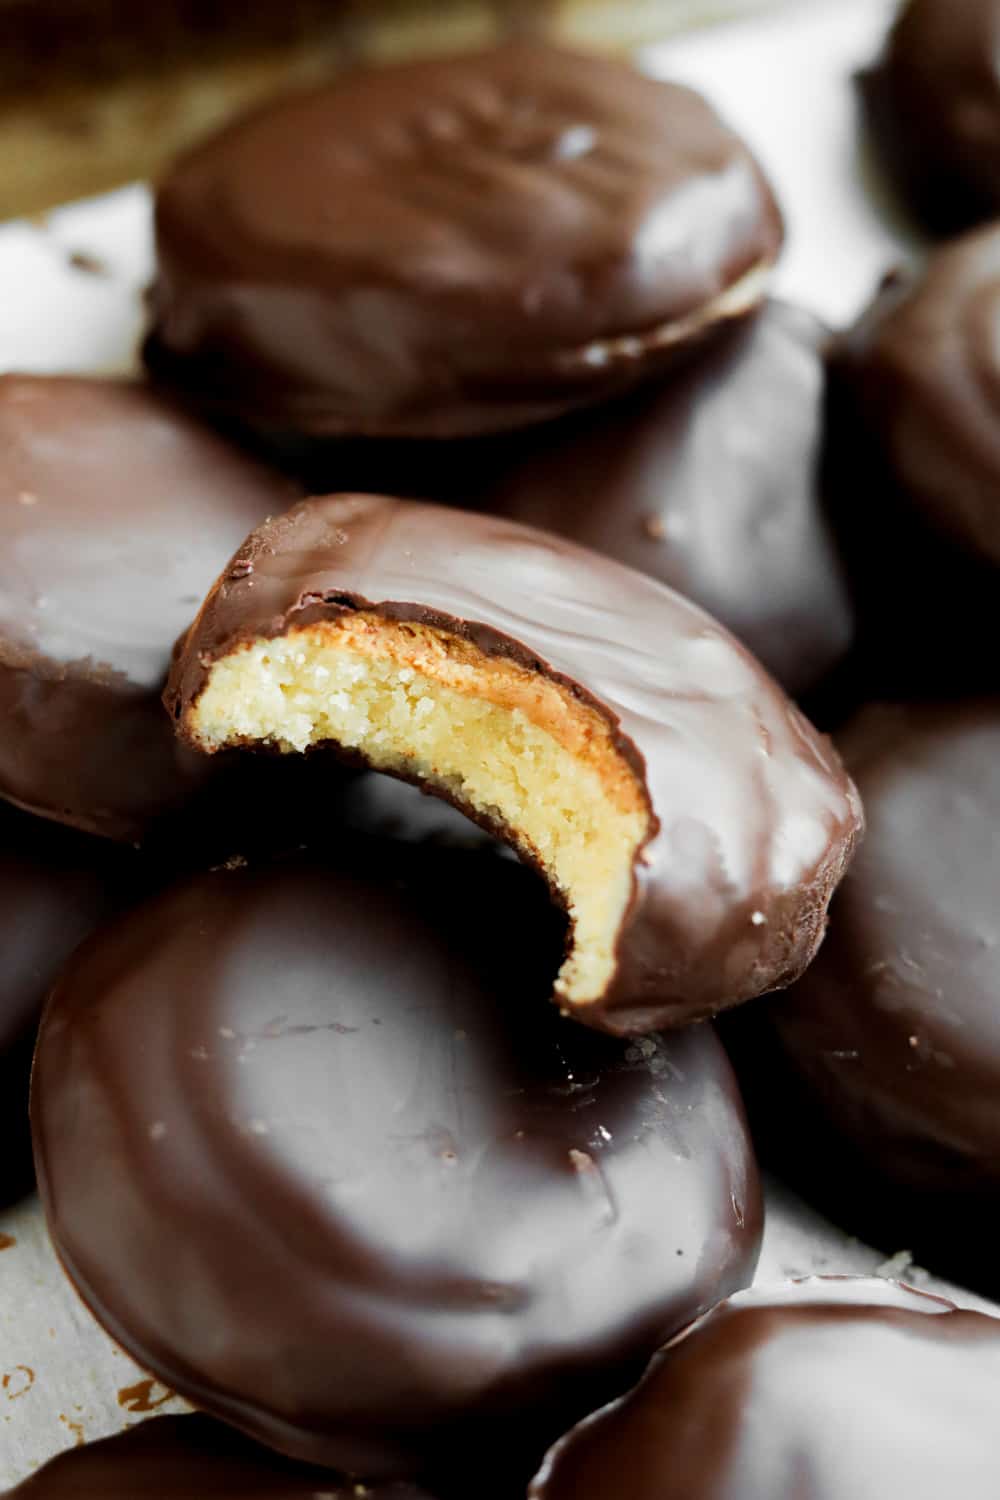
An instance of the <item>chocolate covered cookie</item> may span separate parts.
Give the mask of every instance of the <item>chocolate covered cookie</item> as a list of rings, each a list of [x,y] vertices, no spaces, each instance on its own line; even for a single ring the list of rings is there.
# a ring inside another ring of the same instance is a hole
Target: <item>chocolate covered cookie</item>
[[[173,645],[219,565],[247,529],[290,503],[289,487],[138,384],[78,378],[3,376],[0,387],[0,796],[42,815],[118,839],[139,839],[157,819],[185,804],[204,777],[204,766],[178,750],[159,701]]]
[[[889,1496],[934,1500],[952,1492],[966,1500],[994,1500],[1000,1471],[1000,1440],[994,1415],[1000,1395],[1000,1321],[895,1283],[861,1278],[818,1278],[740,1293],[695,1324],[657,1357],[641,1384],[629,1395],[582,1423],[553,1449],[529,1492],[530,1500],[888,1500]]]
[[[949,233],[996,216],[1000,210],[1000,5],[997,0],[907,0],[890,32],[880,64],[862,78],[862,89],[878,143],[897,186],[923,223],[933,231]]]
[[[851,336],[840,346],[836,358],[838,381],[849,391],[860,418],[886,460],[895,486],[922,521],[973,559],[1000,566],[1000,343],[997,332],[1000,303],[1000,228],[991,226],[963,237],[933,254],[921,275],[892,277]]]
[[[985,1229],[1000,1202],[1000,913],[997,902],[1000,868],[996,831],[1000,815],[1000,700],[959,704],[871,707],[858,716],[838,739],[865,801],[869,831],[833,906],[828,938],[808,975],[788,994],[745,1014],[746,1046],[767,1041],[767,1055],[748,1058],[746,1078],[758,1101],[770,1154],[850,1227],[896,1250],[903,1245],[937,1268],[998,1287],[995,1243]]]
[[[226,1427],[200,1415],[149,1419],[105,1440],[68,1449],[10,1491],[3,1492],[7,1500],[159,1500],[303,1500],[432,1500],[425,1491],[402,1481],[360,1486],[314,1467],[299,1466],[256,1445]]]
[[[49,988],[73,950],[102,920],[152,882],[152,869],[134,852],[38,820],[0,803],[0,1144],[0,1203],[13,1199],[31,1183],[31,1166],[28,1121],[28,1087],[35,1028]]]
[[[690,366],[601,411],[535,434],[533,445],[486,496],[483,508],[559,533],[647,573],[698,602],[745,642],[789,692],[799,696],[817,684],[845,654],[853,637],[853,608],[823,508],[821,474],[827,332],[808,312],[772,301],[754,321],[733,331]]]
[[[607,397],[661,367],[708,333],[760,304],[783,234],[771,191],[747,149],[700,96],[685,88],[653,80],[614,60],[512,41],[487,52],[351,72],[320,88],[274,103],[229,126],[181,159],[159,188],[156,210],[158,265],[147,359],[155,372],[218,413],[271,436],[458,436],[526,426]]]
[[[212,589],[174,664],[165,699],[186,742],[209,753],[240,745],[270,745],[291,753],[321,744],[443,796],[505,839],[542,872],[570,919],[567,955],[554,987],[560,1005],[586,1023],[625,1034],[698,1019],[795,978],[823,938],[826,907],[861,826],[860,804],[833,751],[742,647],[702,611],[661,584],[562,539],[508,521],[378,496],[333,496],[301,503],[251,536]]]
[[[181,884],[85,944],[55,990],[36,1051],[32,1109],[40,1188],[53,1241],[73,1282],[106,1328],[140,1363],[199,1406],[295,1457],[374,1478],[461,1467],[471,1453],[526,1472],[566,1423],[627,1386],[663,1338],[753,1275],[760,1235],[759,1185],[738,1096],[724,1054],[709,1027],[628,1045],[569,1024],[540,1002],[559,956],[559,924],[535,878],[512,860],[401,845],[354,846],[343,836],[338,870],[307,863],[216,872]]]

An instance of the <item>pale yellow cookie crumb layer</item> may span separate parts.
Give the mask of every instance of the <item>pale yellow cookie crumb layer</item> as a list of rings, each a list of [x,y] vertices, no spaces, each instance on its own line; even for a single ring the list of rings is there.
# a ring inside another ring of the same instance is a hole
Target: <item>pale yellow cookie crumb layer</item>
[[[565,901],[571,924],[571,944],[556,984],[556,995],[577,1006],[601,997],[613,973],[615,938],[631,894],[634,859],[650,832],[650,812],[638,776],[615,745],[607,719],[562,684],[505,657],[488,655],[470,642],[437,627],[354,613],[292,630],[280,638],[243,643],[210,667],[207,684],[189,712],[186,729],[199,746],[211,752],[234,744],[267,743],[291,753],[328,741],[359,754],[376,769],[402,774],[438,790],[508,831],[515,845],[542,867]]]

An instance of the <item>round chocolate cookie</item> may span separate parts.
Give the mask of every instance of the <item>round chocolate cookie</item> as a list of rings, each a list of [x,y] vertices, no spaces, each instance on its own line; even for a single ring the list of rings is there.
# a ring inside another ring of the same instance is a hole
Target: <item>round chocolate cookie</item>
[[[773,301],[751,324],[739,328],[682,371],[599,412],[536,434],[534,445],[487,497],[483,508],[559,533],[657,578],[703,606],[747,644],[789,692],[799,695],[815,685],[844,656],[852,639],[852,605],[821,503],[820,463],[824,405],[826,330],[808,313]]]
[[[75,946],[112,911],[150,882],[150,869],[135,853],[93,838],[65,830],[0,804],[0,1144],[0,1203],[11,1201],[31,1184],[31,1158],[28,1122],[28,1084],[36,1024],[50,987]]]
[[[871,707],[856,718],[838,739],[864,797],[868,834],[832,906],[829,933],[816,962],[794,990],[747,1013],[744,1025],[752,1048],[755,1032],[769,1039],[777,1057],[747,1057],[746,1079],[759,1100],[767,1150],[855,1231],[877,1238],[892,1250],[903,1244],[936,1267],[999,1286],[995,1239],[985,1229],[1000,1205],[1000,855],[1000,700],[952,705]]]
[[[929,229],[947,234],[998,215],[1000,204],[1000,0],[910,0],[902,8],[877,67],[862,78],[862,89],[876,137],[895,181],[912,209]]]
[[[957,544],[969,557],[1000,566],[1000,227],[992,226],[970,234],[934,253],[920,277],[892,277],[874,304],[836,354],[838,380],[849,388],[857,411],[884,456],[894,485],[933,531]]]
[[[341,871],[303,863],[216,872],[178,886],[85,944],[53,993],[36,1052],[32,1106],[39,1183],[54,1244],[75,1285],[112,1336],[175,1391],[293,1457],[376,1478],[456,1468],[471,1451],[527,1472],[566,1423],[627,1386],[663,1338],[753,1275],[760,1235],[759,1185],[738,1095],[724,1053],[708,1027],[627,1045],[566,1022],[539,1001],[560,953],[560,926],[534,877],[512,860],[401,845],[350,846],[345,836]]]
[[[866,1278],[818,1278],[741,1293],[713,1310],[660,1354],[634,1392],[586,1420],[554,1447],[529,1492],[529,1500],[891,1500],[937,1500],[950,1493],[968,1500],[995,1500],[1000,1472],[1000,1437],[995,1416],[1000,1396],[1000,1321],[895,1283]]]
[[[615,60],[512,41],[491,51],[352,72],[320,88],[259,109],[183,157],[158,190],[156,212],[158,268],[147,357],[153,370],[192,398],[251,428],[273,435],[457,436],[526,426],[606,397],[664,365],[714,328],[758,305],[783,237],[779,211],[756,162],[703,99],[688,89],[652,80]]]
[[[552,993],[563,1008],[587,1024],[620,1034],[639,1034],[705,1017],[798,977],[822,940],[828,901],[863,823],[860,803],[834,752],[741,645],[701,610],[658,582],[553,535],[503,519],[384,497],[338,495],[304,501],[251,535],[213,587],[174,662],[165,699],[186,741],[209,754],[244,745],[298,754],[317,746],[418,784],[460,807],[544,873],[553,897],[569,913],[569,944]]]
[[[252,1443],[228,1427],[201,1416],[167,1417],[145,1420],[115,1436],[63,1452],[12,1490],[3,1492],[4,1500],[139,1500],[278,1500],[433,1500],[427,1492],[403,1481],[360,1485],[318,1469],[298,1465]]]
[[[155,819],[186,801],[204,777],[204,768],[177,746],[159,701],[174,642],[218,568],[246,530],[290,502],[290,488],[139,385],[90,379],[7,376],[0,378],[0,716],[0,795],[34,812],[115,838],[134,839],[145,833]]]
[[[408,1483],[392,1481],[361,1486],[350,1480],[341,1480],[326,1470],[298,1465],[254,1444],[230,1428],[201,1416],[167,1417],[145,1420],[112,1437],[65,1451],[12,1490],[3,1492],[7,1500],[23,1497],[27,1500],[133,1500],[140,1495],[145,1500],[257,1500],[395,1500],[432,1500],[426,1491]]]

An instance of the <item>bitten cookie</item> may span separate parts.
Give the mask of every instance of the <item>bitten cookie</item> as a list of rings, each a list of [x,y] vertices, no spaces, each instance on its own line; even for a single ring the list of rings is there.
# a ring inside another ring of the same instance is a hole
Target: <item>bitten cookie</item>
[[[833,750],[740,645],[702,611],[663,585],[572,543],[512,522],[379,496],[335,496],[304,502],[251,536],[212,589],[173,666],[165,700],[185,742],[210,754],[240,744],[298,751],[325,744],[372,767],[417,782],[488,826],[541,870],[570,919],[567,955],[554,987],[560,1006],[589,1024],[623,1034],[682,1024],[793,980],[809,962],[824,934],[826,907],[862,825],[860,803]]]

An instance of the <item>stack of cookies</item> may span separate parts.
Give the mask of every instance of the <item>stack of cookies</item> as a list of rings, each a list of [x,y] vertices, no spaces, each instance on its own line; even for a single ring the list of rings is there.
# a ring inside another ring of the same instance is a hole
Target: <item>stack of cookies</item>
[[[923,329],[981,373],[985,340],[966,313],[981,242],[958,248],[843,341],[767,292],[784,233],[775,194],[749,151],[699,95],[598,57],[515,41],[490,51],[353,73],[238,120],[182,158],[159,187],[145,383],[12,375],[0,379],[0,497],[9,532],[0,567],[0,885],[10,931],[0,1001],[12,1141],[3,1192],[27,1180],[27,1060],[33,1161],[54,1249],[89,1311],[141,1365],[199,1409],[60,1458],[15,1492],[512,1500],[787,1500],[996,1491],[1000,1456],[988,1407],[1000,1392],[1000,1332],[992,1320],[897,1286],[838,1279],[741,1292],[753,1279],[763,1222],[757,1163],[736,1078],[711,1021],[724,1015],[773,1159],[809,1157],[826,1187],[858,1149],[933,1220],[944,1191],[967,1212],[988,1198],[989,1067],[962,1001],[989,1002],[992,660],[968,647],[966,612],[983,613],[992,533],[985,485],[954,460],[960,424],[980,421],[978,386],[952,386]],[[949,703],[918,702],[908,644],[928,636],[925,696],[965,640]],[[932,965],[938,1012],[915,1021],[908,1006]],[[913,585],[932,550],[949,602]],[[915,570],[887,599],[888,542]],[[906,1138],[882,1157],[887,1116],[907,1110]],[[956,1121],[948,1164],[934,1150],[943,1119]],[[969,1023],[965,1047],[933,1030]]]

